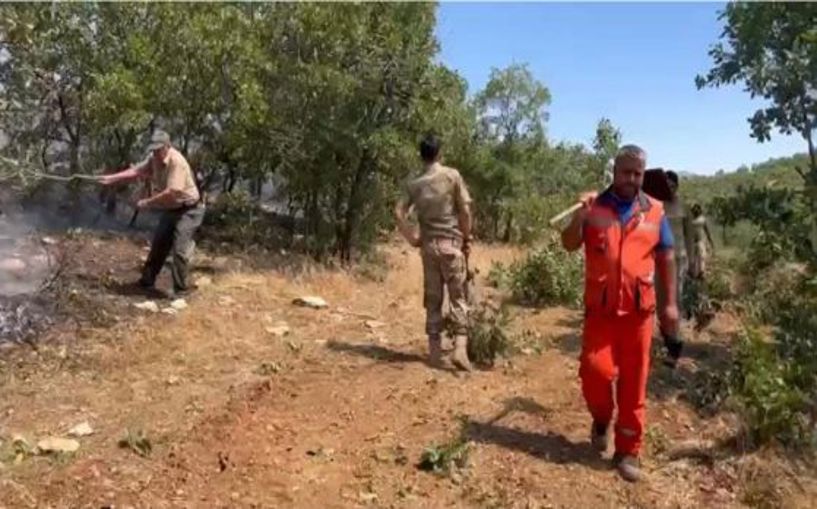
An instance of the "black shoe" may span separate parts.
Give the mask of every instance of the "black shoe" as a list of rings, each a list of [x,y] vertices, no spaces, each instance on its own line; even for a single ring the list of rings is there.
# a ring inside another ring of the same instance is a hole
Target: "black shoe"
[[[155,282],[150,282],[143,279],[140,279],[136,282],[136,286],[142,289],[150,290],[151,289],[155,289]]]
[[[173,296],[179,298],[189,296],[199,288],[195,285],[191,285],[184,289],[174,289]]]
[[[166,293],[156,288],[155,283],[149,283],[145,281],[140,279],[135,285],[140,291],[139,293],[144,294],[146,297],[154,299],[165,299],[168,297]]]
[[[601,453],[606,452],[609,440],[608,437],[608,423],[601,423],[594,421],[591,430],[591,446],[597,451]]]

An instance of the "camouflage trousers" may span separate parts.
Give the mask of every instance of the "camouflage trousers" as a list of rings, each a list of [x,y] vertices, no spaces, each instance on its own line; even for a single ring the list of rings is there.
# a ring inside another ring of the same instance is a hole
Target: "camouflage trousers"
[[[443,306],[447,289],[450,308],[450,319],[454,327],[455,334],[467,334],[468,308],[465,289],[466,281],[466,265],[460,241],[451,239],[433,239],[424,242],[421,250],[424,273],[424,306],[426,310],[426,333],[430,335],[438,335],[443,332],[444,324]]]

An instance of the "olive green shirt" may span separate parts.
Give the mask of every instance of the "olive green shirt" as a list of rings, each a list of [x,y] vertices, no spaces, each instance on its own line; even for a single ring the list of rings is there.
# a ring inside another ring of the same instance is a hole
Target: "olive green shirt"
[[[408,205],[413,206],[417,213],[420,227],[421,239],[425,241],[442,238],[460,240],[463,236],[459,226],[459,213],[463,208],[471,203],[471,198],[467,188],[458,170],[435,163],[427,167],[424,174],[408,183],[407,188]]]

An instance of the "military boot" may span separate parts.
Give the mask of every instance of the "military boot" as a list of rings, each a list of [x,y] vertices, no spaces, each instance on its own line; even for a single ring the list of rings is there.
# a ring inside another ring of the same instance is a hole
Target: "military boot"
[[[455,338],[455,347],[451,359],[455,366],[464,371],[472,371],[472,367],[467,355],[467,344],[468,338],[464,335],[457,335]]]
[[[436,334],[434,335],[429,335],[428,339],[429,351],[429,360],[428,358],[429,365],[435,368],[439,368],[442,367],[442,355],[441,340],[440,335]]]

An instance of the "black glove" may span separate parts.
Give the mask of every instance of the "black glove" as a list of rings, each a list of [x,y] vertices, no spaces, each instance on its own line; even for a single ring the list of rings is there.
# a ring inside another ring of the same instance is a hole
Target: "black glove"
[[[665,365],[674,369],[680,357],[683,349],[684,343],[679,336],[666,334],[662,333],[665,346],[666,346],[668,355],[664,360]]]

